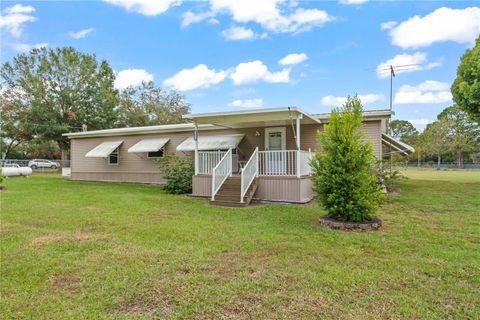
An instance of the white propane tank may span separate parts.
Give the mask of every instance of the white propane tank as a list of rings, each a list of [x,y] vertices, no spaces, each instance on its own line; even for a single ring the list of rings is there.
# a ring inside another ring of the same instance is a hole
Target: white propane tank
[[[32,169],[29,167],[2,167],[2,175],[6,177],[17,176],[28,176],[32,174]]]

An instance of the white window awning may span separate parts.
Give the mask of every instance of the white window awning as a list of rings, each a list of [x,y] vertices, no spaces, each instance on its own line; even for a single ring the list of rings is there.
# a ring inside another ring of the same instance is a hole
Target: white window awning
[[[415,149],[411,146],[399,140],[398,140],[391,136],[384,133],[382,133],[382,142],[387,145],[391,147],[398,152],[403,154],[405,155],[409,155],[415,152]]]
[[[233,135],[226,135],[206,136],[198,135],[198,150],[202,151],[215,150],[224,150],[232,148],[236,148],[245,135],[243,134],[237,134]],[[195,151],[195,141],[193,137],[190,137],[177,146],[176,151]]]
[[[97,146],[93,149],[88,152],[85,156],[86,157],[102,158],[106,158],[116,149],[124,142],[122,141],[106,141]]]
[[[138,153],[155,152],[159,151],[169,140],[169,138],[159,138],[157,139],[145,139],[141,140],[134,145],[128,149],[128,153]]]

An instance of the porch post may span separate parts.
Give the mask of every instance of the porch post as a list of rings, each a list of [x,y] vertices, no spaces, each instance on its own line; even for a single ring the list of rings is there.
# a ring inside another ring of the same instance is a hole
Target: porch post
[[[297,161],[296,162],[296,169],[297,177],[300,177],[300,170],[301,166],[300,159],[300,124],[301,114],[298,114],[296,120],[296,139],[297,153],[296,157]]]
[[[194,123],[194,132],[195,150],[194,156],[195,170],[195,175],[198,175],[199,169],[199,162],[198,143],[198,125],[196,121]]]

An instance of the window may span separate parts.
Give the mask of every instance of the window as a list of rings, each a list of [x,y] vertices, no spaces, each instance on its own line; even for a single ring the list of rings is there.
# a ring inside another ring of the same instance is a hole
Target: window
[[[118,165],[119,156],[118,151],[119,151],[117,147],[109,156],[108,159],[108,164],[111,165]]]
[[[163,148],[157,151],[151,152],[149,152],[147,154],[147,158],[156,158],[163,157],[164,153],[164,149]]]

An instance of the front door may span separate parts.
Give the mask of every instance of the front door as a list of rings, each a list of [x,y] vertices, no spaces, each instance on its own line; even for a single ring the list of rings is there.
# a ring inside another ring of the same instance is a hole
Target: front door
[[[286,127],[279,127],[277,128],[265,128],[265,150],[270,152],[266,152],[264,161],[265,169],[266,173],[270,175],[285,175],[286,164],[285,162],[286,158],[285,154],[286,142]]]

